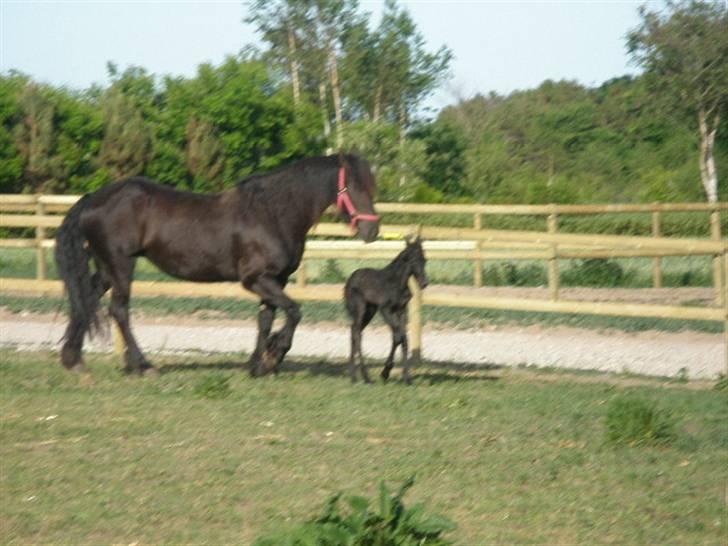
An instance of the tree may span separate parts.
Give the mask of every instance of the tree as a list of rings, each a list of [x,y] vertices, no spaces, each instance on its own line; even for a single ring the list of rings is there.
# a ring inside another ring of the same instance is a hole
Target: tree
[[[19,122],[21,113],[19,101],[20,90],[26,86],[28,79],[23,75],[16,73],[11,73],[7,76],[0,76],[0,193],[16,193],[22,190],[23,157],[19,152],[13,134],[13,129]]]
[[[709,202],[718,201],[718,177],[714,154],[716,136],[720,125],[721,116],[725,115],[728,104],[728,10],[724,0],[668,0],[666,12],[661,13],[648,10],[646,6],[640,7],[641,25],[628,34],[627,46],[634,60],[645,69],[648,80],[663,103],[671,109],[688,110],[696,118],[700,136],[700,147],[699,164],[702,182]]]
[[[310,0],[253,0],[248,2],[249,15],[243,21],[256,25],[263,38],[269,45],[268,57],[275,62],[288,65],[292,85],[294,106],[298,107],[301,102],[301,66],[303,31],[311,22],[309,18]]]
[[[211,124],[192,117],[187,126],[187,136],[186,159],[187,167],[194,180],[193,186],[196,190],[207,191],[222,191],[221,176],[224,171],[225,158],[223,145]]]
[[[36,192],[51,191],[58,178],[58,160],[53,154],[57,137],[54,118],[56,110],[51,98],[52,90],[30,82],[21,91],[19,101],[21,120],[14,128],[15,143],[23,159],[24,167],[23,171],[24,189]]]
[[[132,66],[120,74],[113,63],[108,63],[108,70],[113,82],[101,98],[101,105],[105,127],[104,136],[98,156],[98,162],[112,180],[127,176],[142,175],[152,157],[153,134],[152,121],[157,109],[155,104],[156,96],[154,77],[141,68]]]

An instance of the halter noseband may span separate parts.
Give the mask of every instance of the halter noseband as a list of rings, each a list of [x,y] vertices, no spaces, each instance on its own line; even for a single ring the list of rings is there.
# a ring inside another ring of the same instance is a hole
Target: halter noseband
[[[342,213],[345,209],[351,219],[351,223],[350,225],[352,230],[356,229],[357,222],[361,220],[370,221],[379,221],[379,215],[369,214],[364,214],[358,213],[351,199],[346,182],[345,168],[343,166],[339,168],[338,183],[337,206]]]

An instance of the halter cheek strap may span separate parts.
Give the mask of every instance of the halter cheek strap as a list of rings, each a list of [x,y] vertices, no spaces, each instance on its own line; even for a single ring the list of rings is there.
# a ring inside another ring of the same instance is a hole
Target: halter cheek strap
[[[357,211],[351,199],[346,182],[345,168],[340,166],[338,178],[338,183],[337,206],[339,210],[343,212],[345,210],[349,215],[351,219],[351,228],[356,229],[357,222],[361,220],[370,221],[379,221],[379,215],[369,214],[362,214]]]

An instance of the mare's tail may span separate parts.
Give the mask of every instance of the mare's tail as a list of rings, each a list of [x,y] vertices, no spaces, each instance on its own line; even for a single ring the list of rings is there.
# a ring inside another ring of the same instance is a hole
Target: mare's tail
[[[60,277],[63,281],[70,303],[70,322],[65,335],[66,344],[78,345],[79,352],[83,341],[83,337],[87,331],[95,332],[99,325],[97,314],[99,298],[93,285],[91,273],[89,266],[89,255],[85,247],[85,238],[82,232],[80,222],[81,215],[88,203],[88,195],[81,198],[68,212],[56,234],[55,259]]]

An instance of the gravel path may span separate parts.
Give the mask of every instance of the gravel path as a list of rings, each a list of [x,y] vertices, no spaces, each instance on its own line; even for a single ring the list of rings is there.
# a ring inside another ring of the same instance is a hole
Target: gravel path
[[[565,328],[506,328],[476,331],[434,329],[426,326],[423,333],[424,358],[435,361],[453,361],[472,364],[529,365],[614,372],[628,372],[658,376],[673,376],[685,369],[690,378],[712,379],[724,370],[725,363],[723,335],[692,332],[667,333],[659,332],[626,333],[622,332],[599,333],[595,331]],[[135,320],[134,329],[141,346],[151,358],[155,353],[251,351],[255,338],[255,323],[248,321],[186,320],[181,324],[171,324],[171,317],[155,320],[142,318]],[[65,317],[4,314],[0,318],[0,347],[13,347],[23,350],[57,349],[65,324]],[[319,356],[323,358],[345,359],[349,355],[349,328],[331,324],[303,325],[298,327],[290,355],[295,356]],[[391,344],[389,331],[381,327],[371,327],[364,332],[364,352],[366,357],[384,359]],[[99,351],[111,351],[111,342],[107,340],[93,340],[87,349]]]

